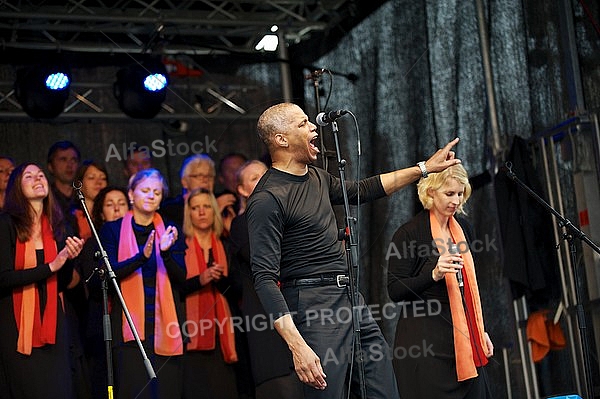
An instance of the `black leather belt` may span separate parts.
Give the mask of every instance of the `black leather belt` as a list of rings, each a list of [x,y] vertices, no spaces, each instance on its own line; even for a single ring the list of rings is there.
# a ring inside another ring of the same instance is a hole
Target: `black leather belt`
[[[323,274],[310,277],[293,279],[282,283],[281,288],[295,287],[304,286],[320,286],[335,285],[340,288],[348,286],[350,282],[348,276],[344,274]]]

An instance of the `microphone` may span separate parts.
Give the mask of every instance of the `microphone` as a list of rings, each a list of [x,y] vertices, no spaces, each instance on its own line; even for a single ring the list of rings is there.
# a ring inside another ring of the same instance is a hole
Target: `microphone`
[[[340,117],[348,113],[350,111],[344,110],[339,110],[335,111],[331,111],[326,113],[324,112],[319,113],[316,117],[316,121],[318,125],[323,126],[327,126]]]
[[[312,72],[309,74],[305,75],[305,79],[308,80],[315,79],[313,78],[318,78],[322,75],[327,71],[329,71],[325,68],[320,68],[322,69],[317,69]]]
[[[462,271],[460,268],[457,272],[457,277],[459,289],[462,291],[464,286]],[[448,250],[450,254],[459,254],[458,246],[454,243],[450,243],[452,244],[449,244]]]

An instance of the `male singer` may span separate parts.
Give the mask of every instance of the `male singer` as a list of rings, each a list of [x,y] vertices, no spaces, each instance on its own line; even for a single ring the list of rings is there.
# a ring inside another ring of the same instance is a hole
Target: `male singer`
[[[273,317],[275,328],[286,342],[292,354],[296,373],[304,384],[305,398],[343,398],[346,392],[348,368],[352,357],[352,322],[348,318],[352,311],[343,243],[338,240],[338,230],[332,205],[343,204],[340,180],[327,172],[309,165],[316,160],[319,152],[315,142],[318,136],[314,125],[299,106],[289,103],[282,103],[268,108],[259,118],[257,128],[260,137],[268,147],[273,165],[261,179],[249,200],[247,211],[252,267],[257,293],[267,313]],[[388,345],[366,306],[362,306],[360,315],[361,341],[363,353],[367,398],[372,399],[399,398]],[[438,151],[429,159],[414,166],[354,182],[347,181],[348,200],[355,204],[360,191],[360,200],[369,201],[391,194],[430,172],[437,172],[460,162],[450,149],[458,142],[457,138]],[[353,367],[352,380],[353,392],[358,390],[358,365],[355,361]],[[359,305],[365,305],[361,295]]]

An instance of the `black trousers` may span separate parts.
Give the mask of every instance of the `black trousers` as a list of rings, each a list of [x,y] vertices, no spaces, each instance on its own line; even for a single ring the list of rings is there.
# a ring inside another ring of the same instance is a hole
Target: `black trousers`
[[[287,287],[282,290],[298,329],[308,344],[319,357],[326,376],[327,388],[321,391],[304,384],[304,398],[325,398],[338,399],[345,398],[349,387],[355,395],[360,395],[357,356],[353,356],[353,327],[352,306],[348,287],[340,288],[334,285],[320,286]],[[390,399],[399,398],[397,387],[392,365],[390,349],[378,325],[365,305],[363,297],[359,294],[358,313],[361,332],[360,336],[364,362],[366,392],[368,399]]]
[[[114,348],[115,374],[115,398],[120,399],[178,399],[182,398],[183,373],[182,360],[183,356],[164,356],[156,355],[146,347],[147,355],[157,375],[157,379],[149,380],[147,372],[138,348],[130,345],[125,344]]]

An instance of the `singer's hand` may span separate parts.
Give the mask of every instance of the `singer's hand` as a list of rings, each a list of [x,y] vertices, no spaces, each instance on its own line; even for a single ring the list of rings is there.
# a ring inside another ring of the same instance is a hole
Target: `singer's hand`
[[[78,237],[72,236],[74,237],[68,237],[65,241],[65,247],[57,254],[56,258],[49,263],[50,270],[53,272],[60,270],[68,259],[72,259],[78,256],[83,246],[84,241]]]
[[[150,258],[152,254],[155,236],[155,230],[152,230],[144,246],[143,250],[143,254],[146,258]]]
[[[463,260],[459,254],[452,254],[446,253],[441,255],[438,259],[436,266],[432,271],[432,277],[435,282],[439,281],[444,278],[447,273],[456,274],[459,270],[463,268]]]
[[[489,357],[493,356],[494,350],[494,346],[487,332],[485,332],[484,335],[486,346],[486,348],[484,348],[484,352],[485,356],[489,358]]]
[[[169,226],[165,231],[165,232],[160,239],[160,249],[161,251],[165,251],[169,249],[176,241],[178,236],[178,232],[176,227],[172,226]]]
[[[212,274],[212,280],[218,281],[219,280],[223,277],[224,273],[224,266],[220,264],[215,263],[212,267],[209,268]]]
[[[290,314],[287,314],[274,321],[274,326],[278,332],[288,345],[293,357],[294,367],[300,381],[316,389],[323,390],[327,386],[325,374],[321,364],[320,359],[317,355],[306,342],[297,329]]]
[[[202,286],[203,286],[213,281],[217,281],[221,279],[224,274],[224,266],[219,264],[214,264],[213,266],[209,267],[203,272],[199,276],[200,282]]]
[[[459,141],[458,137],[447,144],[441,149],[440,149],[427,160],[425,164],[426,170],[429,172],[440,172],[444,170],[450,166],[461,163],[460,160],[455,158],[455,154],[452,149]]]
[[[319,357],[316,354],[305,342],[304,344],[297,347],[292,348],[294,367],[300,381],[316,389],[321,390],[325,389],[327,385],[326,380],[326,376],[321,365]]]

